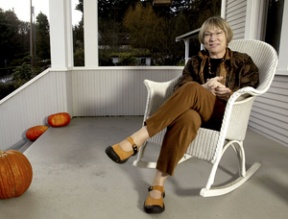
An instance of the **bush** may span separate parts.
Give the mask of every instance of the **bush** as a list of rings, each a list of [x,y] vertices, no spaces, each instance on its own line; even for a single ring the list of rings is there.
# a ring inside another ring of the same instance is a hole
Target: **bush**
[[[74,56],[74,66],[84,66],[84,49],[80,48],[79,48],[75,51]]]
[[[0,68],[0,77],[6,76],[12,74],[13,70],[15,67],[6,67],[4,68]]]
[[[99,50],[99,66],[112,66],[116,65],[112,62],[111,53],[111,52],[104,50]]]
[[[126,53],[121,53],[119,57],[119,61],[118,65],[125,66],[133,66],[137,65],[137,59],[132,55],[134,54]]]
[[[15,68],[14,73],[12,75],[14,80],[18,81],[19,82],[26,81],[24,82],[28,81],[37,75],[37,73],[35,69],[29,64],[25,63],[22,63],[22,65]]]
[[[0,100],[7,96],[8,95],[16,89],[16,87],[15,83],[11,82],[7,82],[9,83],[0,83]]]

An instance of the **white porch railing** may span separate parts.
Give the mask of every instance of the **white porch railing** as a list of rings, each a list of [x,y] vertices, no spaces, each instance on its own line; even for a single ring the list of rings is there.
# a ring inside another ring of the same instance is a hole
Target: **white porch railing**
[[[53,113],[64,111],[68,112],[73,116],[107,116],[130,115],[143,115],[146,101],[146,89],[143,84],[143,79],[149,79],[157,81],[167,81],[181,74],[183,67],[102,67],[95,69],[79,68],[68,70],[47,70],[42,73],[6,97],[0,101],[0,149],[5,150],[14,146],[24,144],[26,140],[25,135],[27,129],[33,126],[40,125],[45,125],[47,116]]]

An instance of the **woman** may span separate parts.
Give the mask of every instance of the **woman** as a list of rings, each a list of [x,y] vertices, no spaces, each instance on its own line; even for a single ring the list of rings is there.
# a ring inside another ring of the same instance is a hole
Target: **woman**
[[[240,88],[247,86],[257,87],[259,80],[258,69],[249,56],[245,54],[229,50],[228,45],[232,39],[233,34],[229,24],[223,19],[219,17],[211,17],[203,23],[199,35],[199,41],[204,45],[205,49],[199,52],[198,55],[191,57],[184,68],[183,73],[175,88],[175,90],[169,99],[149,118],[145,122],[143,127],[124,140],[117,144],[106,148],[106,154],[114,161],[118,163],[125,163],[131,156],[136,154],[140,146],[149,138],[153,136],[165,128],[167,129],[162,145],[156,168],[156,173],[153,181],[148,190],[149,192],[144,205],[144,210],[148,213],[159,213],[163,212],[165,208],[163,200],[164,196],[164,182],[168,177],[173,175],[175,167],[186,151],[190,143],[195,137],[200,126],[217,130],[220,128],[227,100],[228,100],[232,93]]]

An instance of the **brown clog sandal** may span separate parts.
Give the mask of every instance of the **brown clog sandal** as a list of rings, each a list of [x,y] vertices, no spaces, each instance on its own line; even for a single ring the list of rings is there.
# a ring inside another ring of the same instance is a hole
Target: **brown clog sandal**
[[[134,140],[130,137],[129,136],[126,140],[131,144],[132,150],[127,152],[122,150],[119,144],[116,144],[112,146],[108,146],[105,151],[109,158],[113,160],[115,162],[121,164],[125,163],[131,156],[135,156],[136,155],[138,151],[138,147],[137,146],[134,142]]]
[[[165,194],[163,186],[151,186],[148,188],[148,192],[152,191],[153,190],[157,190],[161,192],[162,193],[162,197],[158,199],[155,199],[150,196],[150,194],[149,193],[144,204],[144,209],[146,213],[153,214],[157,214],[161,213],[165,210],[165,206],[163,200],[163,199],[165,196]]]

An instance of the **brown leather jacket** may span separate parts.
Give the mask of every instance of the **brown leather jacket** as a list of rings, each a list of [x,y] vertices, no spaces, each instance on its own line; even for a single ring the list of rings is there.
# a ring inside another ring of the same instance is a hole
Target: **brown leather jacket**
[[[243,87],[250,86],[256,88],[259,83],[259,76],[258,67],[254,63],[250,56],[244,53],[232,51],[227,47],[227,51],[223,60],[219,66],[216,71],[216,76],[223,76],[224,80],[222,82],[226,87],[230,88],[233,92]],[[201,50],[198,54],[190,58],[186,64],[183,70],[182,75],[179,80],[175,87],[175,89],[181,86],[185,83],[189,81],[194,81],[202,84],[206,83],[204,77],[204,73],[205,65],[208,65],[209,56],[207,51]]]

